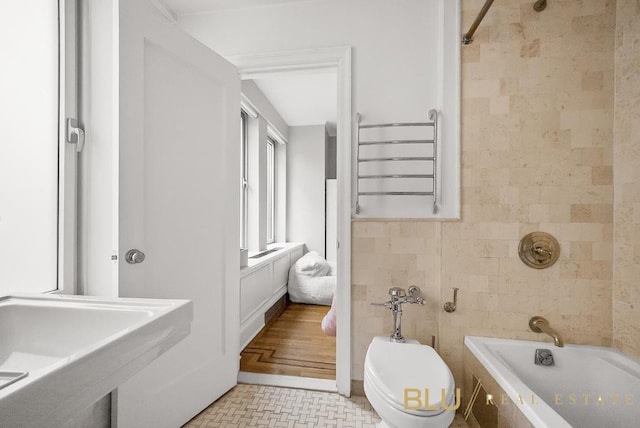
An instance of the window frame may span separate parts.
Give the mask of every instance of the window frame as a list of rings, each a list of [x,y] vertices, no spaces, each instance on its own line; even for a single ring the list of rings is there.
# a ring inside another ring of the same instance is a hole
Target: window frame
[[[241,117],[240,121],[241,131],[240,165],[240,248],[247,249],[248,247],[248,163],[248,127],[249,115],[245,110],[241,109]]]
[[[267,136],[266,173],[266,197],[267,201],[266,206],[266,221],[267,227],[266,240],[267,244],[273,244],[276,240],[277,199],[277,147],[278,143],[274,138],[269,135]]]
[[[78,118],[78,102],[79,84],[78,61],[79,35],[78,4],[77,0],[59,0],[59,133],[58,137],[59,159],[58,188],[58,268],[57,289],[49,292],[63,294],[79,294],[77,282],[78,254],[77,246],[78,232],[78,177],[78,160],[79,154],[76,150],[76,144],[67,144],[67,118]],[[85,124],[79,123],[81,128]]]

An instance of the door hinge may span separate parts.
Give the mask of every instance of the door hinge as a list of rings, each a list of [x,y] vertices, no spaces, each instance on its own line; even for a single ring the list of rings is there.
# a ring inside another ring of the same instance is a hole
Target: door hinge
[[[76,119],[68,118],[67,121],[67,142],[71,144],[76,144],[76,152],[81,152],[84,146],[85,140],[85,134],[83,128],[79,127]]]

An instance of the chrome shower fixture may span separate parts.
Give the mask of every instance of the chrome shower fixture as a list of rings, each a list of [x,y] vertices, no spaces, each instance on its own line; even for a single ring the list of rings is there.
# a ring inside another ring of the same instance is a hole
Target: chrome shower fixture
[[[390,338],[392,342],[396,342],[403,343],[405,340],[401,333],[401,323],[402,309],[401,305],[405,303],[424,305],[425,304],[424,300],[421,296],[421,292],[419,288],[415,286],[410,286],[408,289],[408,296],[404,289],[397,287],[393,287],[389,289],[389,295],[391,296],[391,300],[383,303],[369,303],[373,306],[383,306],[392,310],[394,322],[394,331]]]

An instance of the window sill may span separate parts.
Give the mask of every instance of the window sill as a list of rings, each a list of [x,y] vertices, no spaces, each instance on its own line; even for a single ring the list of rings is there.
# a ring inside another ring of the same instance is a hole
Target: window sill
[[[278,242],[267,245],[267,250],[275,248],[280,248],[280,249],[264,256],[256,259],[249,258],[263,251],[253,251],[248,254],[249,257],[247,266],[240,268],[240,277],[248,275],[261,267],[270,263],[274,260],[282,256],[299,248],[302,249],[304,243],[276,243]]]

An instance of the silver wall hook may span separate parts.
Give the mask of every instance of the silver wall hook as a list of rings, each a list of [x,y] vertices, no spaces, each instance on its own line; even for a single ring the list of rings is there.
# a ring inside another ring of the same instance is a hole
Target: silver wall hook
[[[453,289],[454,292],[453,297],[453,301],[446,302],[444,305],[444,309],[445,311],[450,313],[455,311],[457,306],[457,295],[459,288],[455,287]]]

